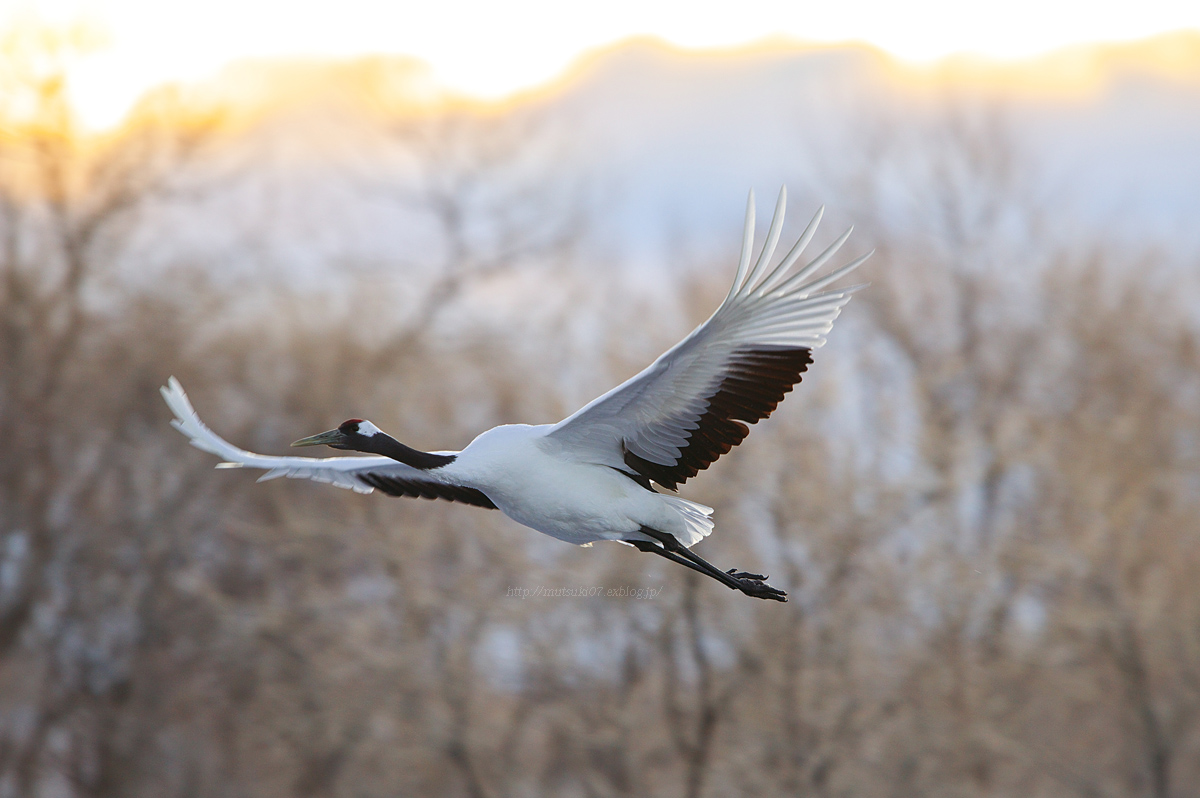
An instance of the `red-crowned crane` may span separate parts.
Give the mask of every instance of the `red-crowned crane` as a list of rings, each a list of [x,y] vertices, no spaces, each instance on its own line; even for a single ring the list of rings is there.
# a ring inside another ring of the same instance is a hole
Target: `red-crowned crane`
[[[421,452],[403,445],[366,420],[352,419],[330,431],[296,441],[293,446],[323,445],[373,454],[368,457],[309,458],[265,456],[237,449],[200,422],[179,382],[172,377],[161,393],[176,417],[173,423],[196,447],[225,459],[218,467],[249,467],[267,470],[260,480],[281,477],[307,478],[364,493],[377,489],[389,495],[444,499],[502,511],[515,521],[563,541],[581,545],[607,540],[617,540],[683,565],[753,597],[786,601],[786,593],[769,585],[763,575],[719,569],[689,550],[713,530],[712,508],[655,490],[653,482],[671,491],[742,441],[750,424],[768,416],[799,381],[855,287],[822,291],[865,261],[871,252],[822,277],[812,278],[849,238],[849,229],[807,266],[791,271],[815,232],[823,211],[819,210],[787,256],[773,269],[770,265],[783,225],[786,189],[780,195],[765,244],[753,267],[754,197],[750,194],[738,269],[728,296],[710,318],[643,371],[555,425],[502,425],[480,434],[461,452]]]

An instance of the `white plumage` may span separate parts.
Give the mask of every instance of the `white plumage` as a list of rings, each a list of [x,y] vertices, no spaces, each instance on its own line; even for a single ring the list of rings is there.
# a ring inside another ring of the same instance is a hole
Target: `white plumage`
[[[652,489],[651,480],[672,490],[739,442],[749,431],[745,425],[766,417],[799,379],[856,287],[821,291],[865,261],[870,252],[821,278],[813,278],[848,238],[849,230],[804,268],[792,271],[822,217],[819,210],[790,252],[774,268],[770,264],[782,229],[787,193],[783,189],[760,257],[751,265],[754,224],[753,192],[747,207],[743,244],[735,280],[725,300],[711,317],[642,372],[555,425],[504,425],[484,432],[460,452],[423,453],[407,448],[365,421],[351,420],[332,431],[298,441],[297,445],[324,444],[376,454],[368,457],[307,458],[266,456],[244,451],[223,440],[200,421],[177,379],[161,390],[176,419],[172,422],[196,447],[225,459],[219,467],[252,467],[266,470],[260,481],[282,476],[306,478],[367,494],[377,488],[390,494],[445,499],[498,509],[519,523],[576,545],[615,539],[670,559],[755,597],[787,600],[760,575],[719,570],[689,550],[713,529],[712,508]]]

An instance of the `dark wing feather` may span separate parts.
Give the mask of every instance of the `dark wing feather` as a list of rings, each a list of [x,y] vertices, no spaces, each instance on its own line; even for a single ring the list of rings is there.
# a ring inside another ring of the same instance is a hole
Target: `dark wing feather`
[[[355,475],[361,482],[370,487],[375,488],[390,496],[396,496],[431,499],[442,499],[495,510],[496,506],[481,490],[460,486],[405,478],[371,472]]]
[[[662,465],[643,458],[625,449],[623,459],[628,466],[644,476],[670,489],[698,473],[742,441],[749,433],[748,423],[752,424],[769,416],[799,381],[812,360],[810,348],[748,348],[734,353],[724,378],[714,393],[707,398],[707,410],[700,418],[696,429],[687,434],[687,441],[674,465]]]

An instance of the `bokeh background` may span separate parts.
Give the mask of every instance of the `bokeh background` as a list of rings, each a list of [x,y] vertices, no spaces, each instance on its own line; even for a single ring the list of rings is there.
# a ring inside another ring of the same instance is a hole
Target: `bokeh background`
[[[1033,43],[1000,26],[1001,58],[923,5],[910,10],[914,26],[944,35],[923,60],[864,43],[802,42],[767,26],[717,48],[685,36],[624,39],[574,58],[566,71],[486,85],[489,69],[527,56],[499,19],[458,20],[469,43],[490,44],[475,93],[443,80],[415,45],[341,52],[224,50],[206,39],[230,4],[189,11],[200,45],[164,28],[145,61],[113,66],[131,37],[121,27],[16,14],[7,19],[0,58],[0,797],[189,796],[1049,796],[1182,798],[1200,793],[1200,31],[1093,31],[1099,13],[1047,4],[1045,15],[1112,42],[1055,41],[1033,7],[1016,9]],[[699,549],[713,562],[764,572],[792,595],[787,605],[755,601],[621,545],[572,548],[485,511],[221,471],[170,428],[157,386],[178,375],[205,421],[236,444],[268,454],[350,417],[366,417],[418,449],[458,448],[495,423],[551,423],[640,369],[716,307],[734,270],[746,190],[757,188],[762,216],[782,182],[790,187],[793,238],[821,203],[829,205],[816,251],[853,222],[850,255],[878,248],[860,274],[872,284],[849,305],[798,391],[742,445],[682,491],[717,508],[718,529]],[[239,59],[198,79],[149,68],[171,62],[172,43]],[[654,598],[514,596],[535,588],[655,589]],[[249,42],[286,16],[246,2],[246,25],[222,22]],[[352,19],[329,27],[388,35],[351,2]],[[553,39],[553,24],[514,12],[513,24]],[[102,92],[137,72],[129,104]]]

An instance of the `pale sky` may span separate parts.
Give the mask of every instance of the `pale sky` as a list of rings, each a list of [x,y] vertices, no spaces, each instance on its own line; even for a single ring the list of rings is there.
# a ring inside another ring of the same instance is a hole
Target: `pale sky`
[[[741,46],[774,36],[810,42],[867,42],[908,61],[931,61],[950,54],[967,53],[1015,60],[1076,43],[1129,40],[1180,29],[1200,29],[1200,0],[1147,0],[1118,2],[1066,0],[1009,0],[984,4],[952,0],[741,0],[735,3],[704,0],[608,0],[602,3],[541,0],[435,0],[423,2],[364,0],[309,2],[305,0],[0,0],[0,26],[30,14],[46,22],[90,21],[107,33],[108,46],[79,64],[73,77],[77,102],[87,122],[95,127],[114,123],[145,89],[164,82],[207,78],[231,61],[247,57],[302,56],[345,57],[378,53],[414,55],[431,65],[436,81],[454,91],[494,99],[551,80],[585,52],[637,35],[652,35],[683,47],[704,48]]]

